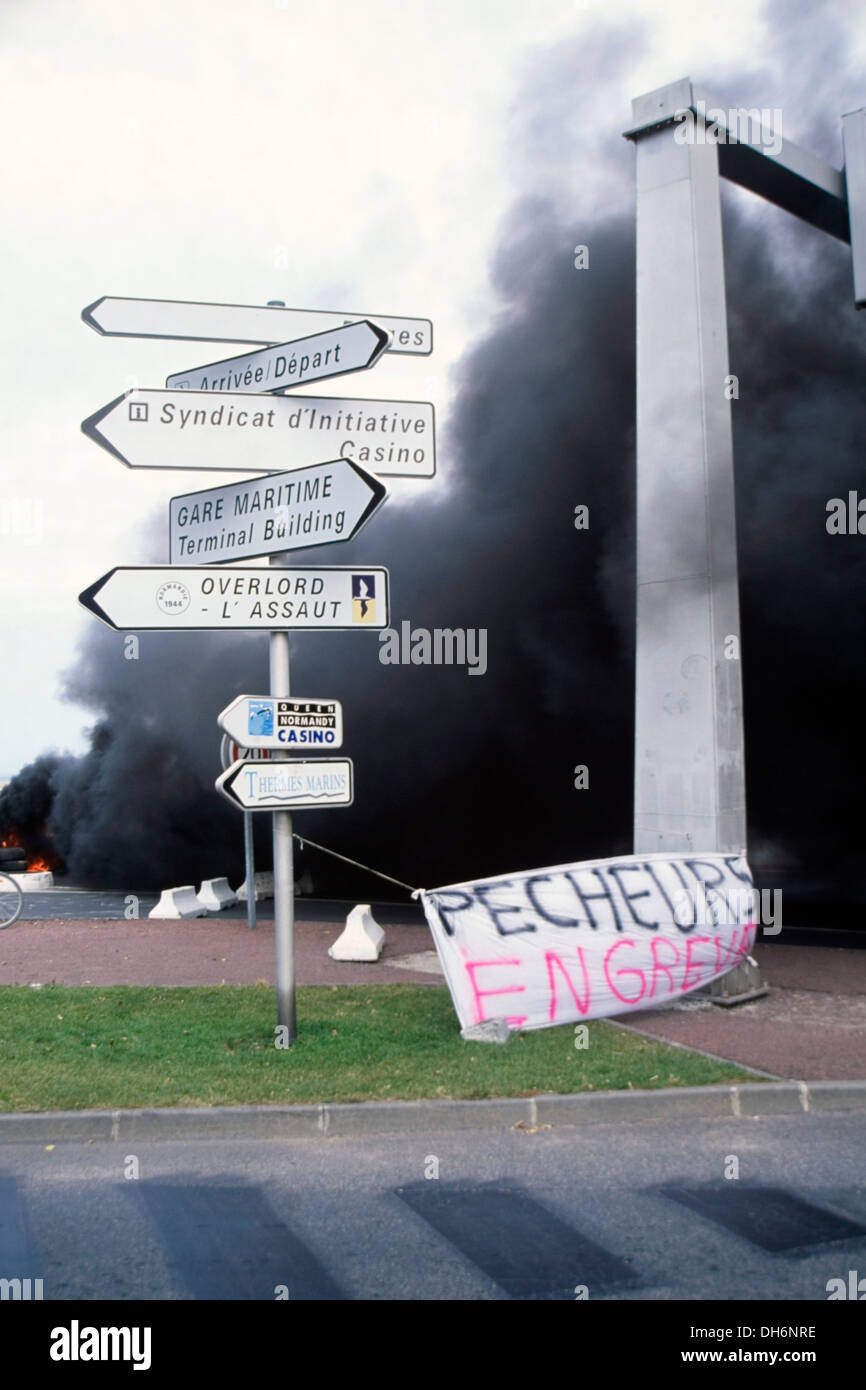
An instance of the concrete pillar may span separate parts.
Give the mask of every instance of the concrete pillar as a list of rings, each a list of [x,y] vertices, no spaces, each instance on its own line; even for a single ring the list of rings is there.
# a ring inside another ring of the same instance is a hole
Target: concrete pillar
[[[708,851],[740,853],[746,849],[746,833],[739,609],[730,403],[725,390],[729,371],[717,145],[682,139],[684,123],[674,121],[675,112],[691,105],[691,84],[686,80],[637,99],[633,104],[637,173],[637,608],[634,853]]]

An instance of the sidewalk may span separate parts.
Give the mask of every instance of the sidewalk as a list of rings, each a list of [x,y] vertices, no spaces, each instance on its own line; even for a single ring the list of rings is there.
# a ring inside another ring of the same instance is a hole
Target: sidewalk
[[[275,979],[274,921],[262,921],[251,931],[243,917],[212,917],[182,920],[107,920],[103,919],[22,921],[0,932],[0,984],[54,983],[64,985],[157,985],[168,986],[273,984]],[[299,985],[338,985],[404,983],[442,984],[442,976],[427,969],[413,970],[394,966],[394,960],[434,950],[427,927],[387,925],[384,952],[378,963],[360,964],[333,961],[327,953],[346,923],[304,921],[295,924],[296,975]]]
[[[779,1078],[805,1080],[866,1080],[866,951],[804,946],[758,945],[753,953],[771,993],[760,1000],[730,1008],[719,1007],[700,995],[689,995],[667,1010],[649,1010],[619,1021],[624,1027],[660,1040],[673,1042],[758,1069]]]
[[[725,1009],[698,995],[689,995],[675,1005],[613,1020],[625,1028],[739,1063],[778,1078],[815,1081],[866,1080],[866,950],[775,945],[758,945],[755,954],[771,994],[754,1002]],[[251,933],[243,918],[210,918],[181,921],[107,920],[20,922],[0,933],[0,984],[129,985],[191,986],[213,984],[250,984],[274,981],[273,923],[263,922]],[[342,921],[296,923],[297,980],[302,985],[418,983],[441,986],[442,978],[427,927],[387,925],[384,955],[375,965],[333,962],[326,951],[342,930]]]

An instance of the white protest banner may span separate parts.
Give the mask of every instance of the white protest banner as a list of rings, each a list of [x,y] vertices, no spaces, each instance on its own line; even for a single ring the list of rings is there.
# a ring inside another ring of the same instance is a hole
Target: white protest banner
[[[420,896],[462,1028],[503,1017],[512,1028],[527,1030],[658,1007],[721,976],[747,956],[754,942],[757,916],[751,873],[744,857],[707,852],[688,855],[650,854],[581,862],[458,884],[425,892]]]

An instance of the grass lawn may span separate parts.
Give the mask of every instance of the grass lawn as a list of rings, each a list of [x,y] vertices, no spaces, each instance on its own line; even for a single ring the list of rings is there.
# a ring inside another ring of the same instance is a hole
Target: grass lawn
[[[506,1045],[463,1042],[447,989],[409,984],[347,987],[308,987],[298,990],[299,1036],[293,1049],[275,1048],[276,1001],[273,987],[0,987],[0,1111],[25,1111],[436,1098],[469,1098],[727,1083],[756,1079],[739,1068],[628,1034],[597,1021],[588,1025],[588,1047],[576,1050],[574,1024],[513,1036]]]

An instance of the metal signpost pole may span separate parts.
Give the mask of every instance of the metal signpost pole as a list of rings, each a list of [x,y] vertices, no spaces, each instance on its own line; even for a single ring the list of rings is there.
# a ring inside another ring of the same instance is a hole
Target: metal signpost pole
[[[273,852],[276,970],[278,1024],[287,1028],[289,1046],[296,1040],[296,1015],[294,940],[294,893],[292,812],[276,809],[273,813]],[[273,698],[287,698],[290,693],[289,637],[287,631],[270,632],[270,692]],[[271,557],[271,565],[277,564],[277,557]],[[278,753],[274,757],[289,757]]]
[[[256,925],[256,898],[254,888],[255,875],[253,845],[253,818],[251,812],[244,812],[243,818],[244,824],[244,849],[245,871],[247,890],[247,917],[248,929],[254,929]]]
[[[276,970],[278,1024],[287,1028],[289,1046],[295,1042],[297,1030],[296,1013],[294,944],[294,885],[292,819],[290,812],[276,810],[273,814],[273,855]],[[290,663],[288,632],[270,632],[270,685],[272,697],[288,697],[290,693]],[[270,308],[284,308],[283,301],[274,300],[267,302]],[[279,562],[276,554],[268,561],[273,566]]]

